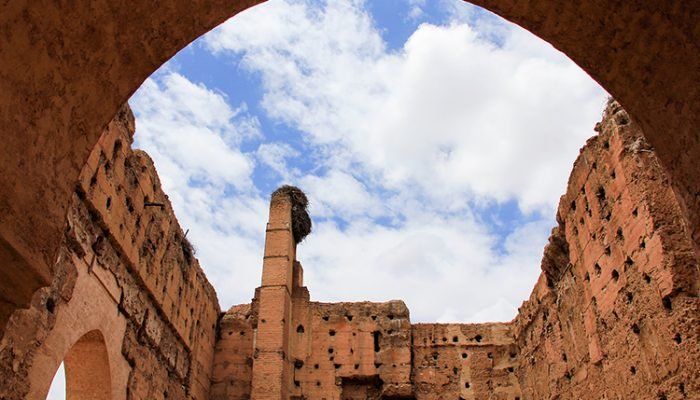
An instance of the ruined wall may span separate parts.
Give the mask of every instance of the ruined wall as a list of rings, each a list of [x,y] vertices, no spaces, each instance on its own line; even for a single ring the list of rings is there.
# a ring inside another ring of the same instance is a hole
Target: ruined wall
[[[659,163],[639,131],[616,102],[612,102],[605,113],[603,122],[596,127],[600,134],[587,142],[574,166],[566,193],[561,199],[558,215],[559,226],[554,230],[543,260],[543,272],[529,300],[523,304],[513,326],[519,349],[519,373],[524,399],[574,398],[675,399],[694,398],[700,391],[700,377],[696,374],[700,351],[698,340],[698,267],[692,243],[677,200]]]
[[[373,399],[411,396],[410,376],[411,365],[410,326],[408,310],[403,302],[395,301],[384,303],[322,303],[310,302],[302,300],[294,303],[294,333],[292,337],[292,358],[295,365],[293,395],[300,398],[315,399]]]
[[[269,361],[293,370],[288,376],[280,376],[276,388],[262,397],[301,399],[555,399],[646,398],[662,400],[695,398],[700,391],[700,377],[696,373],[700,353],[698,327],[698,266],[693,243],[677,198],[650,146],[645,142],[639,130],[617,103],[611,100],[597,129],[599,135],[588,140],[575,164],[557,214],[558,226],[554,228],[542,259],[542,272],[528,301],[524,302],[517,317],[509,323],[410,325],[408,311],[402,302],[329,304],[310,302],[308,290],[303,285],[303,272],[290,236],[268,226],[266,248],[285,249],[274,253],[286,261],[270,269],[267,249],[262,282],[251,305],[235,306],[222,318],[222,333],[216,349],[212,389],[213,399],[249,399],[255,377],[267,377]],[[287,284],[292,319],[281,319],[276,353],[269,360],[261,358],[257,341],[260,315],[282,304],[260,301],[267,283],[284,278]],[[270,220],[281,227],[292,225],[288,211],[278,213],[273,201]]]
[[[36,293],[31,309],[15,311],[0,345],[0,381],[4,382],[0,398],[41,398],[61,360],[84,329],[97,329],[105,337],[110,351],[119,350],[114,357],[124,361],[127,381],[114,388],[116,398],[153,399],[206,399],[208,394],[216,327],[219,311],[217,297],[193,255],[192,250],[176,220],[167,197],[162,191],[152,162],[144,152],[130,150],[135,123],[128,107],[124,107],[106,130],[83,170],[70,207],[61,256],[55,268],[53,285]],[[73,293],[83,286],[87,288],[83,297],[76,300]],[[91,301],[103,305],[99,310],[91,308]],[[73,318],[73,325],[61,322]],[[110,325],[101,321],[117,319]],[[36,332],[33,337],[25,333]]]
[[[416,399],[434,400],[449,399],[480,400],[494,399],[505,400],[517,400],[521,398],[518,379],[516,373],[517,363],[517,350],[509,323],[488,323],[484,324],[413,324],[412,333],[413,367],[411,378]]]

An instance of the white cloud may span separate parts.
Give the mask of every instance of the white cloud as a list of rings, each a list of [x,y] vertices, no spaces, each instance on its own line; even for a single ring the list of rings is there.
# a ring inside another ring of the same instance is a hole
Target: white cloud
[[[136,146],[145,149],[153,159],[161,179],[164,190],[169,196],[181,226],[189,232],[188,237],[195,246],[199,260],[211,282],[216,286],[220,301],[225,305],[249,301],[251,289],[260,284],[259,272],[256,267],[261,263],[262,245],[264,238],[264,222],[267,217],[267,201],[260,196],[252,178],[256,155],[241,151],[241,143],[262,137],[257,119],[249,115],[245,103],[233,108],[225,96],[203,85],[194,83],[178,73],[166,69],[147,80],[130,101],[137,118]],[[225,290],[238,285],[239,290]]]
[[[336,144],[352,155],[336,156],[336,162],[354,160],[392,189],[415,183],[424,193],[434,194],[432,201],[472,195],[504,201],[515,198],[524,211],[541,210],[554,211],[557,196],[562,193],[569,169],[580,145],[590,135],[604,101],[604,92],[567,58],[522,29],[514,27],[499,31],[505,40],[500,47],[482,37],[466,23],[454,23],[447,26],[421,25],[398,54],[388,52],[360,3],[324,2],[319,10],[308,3],[278,1],[252,10],[224,24],[205,39],[216,52],[229,51],[243,53],[243,66],[261,74],[266,89],[263,103],[270,115],[303,130],[314,142]]]
[[[299,156],[299,152],[289,145],[284,143],[265,143],[258,146],[257,155],[260,161],[269,167],[281,177],[283,181],[291,181],[293,177],[299,174],[299,171],[294,168],[289,166],[287,160],[291,158]]]
[[[247,105],[231,106],[226,96],[169,70],[147,81],[131,103],[137,114],[137,142],[151,153],[183,227],[188,228],[203,267],[216,288],[223,307],[249,300],[260,280],[267,201],[253,179],[256,166],[266,165],[282,180],[302,186],[310,197],[315,230],[298,251],[313,298],[325,301],[406,299],[414,321],[475,321],[511,319],[534,285],[555,208],[578,149],[590,134],[604,104],[604,92],[565,57],[520,28],[476,17],[473,11],[453,14],[447,26],[421,25],[400,51],[389,51],[360,0],[346,2],[272,1],[245,11],[207,35],[203,41],[215,54],[240,53],[243,67],[263,78],[263,110],[276,122],[300,130],[317,168],[307,171],[293,161],[303,154],[290,144],[264,142],[259,121],[248,113]],[[540,211],[546,217],[511,227],[506,237],[499,238],[479,214],[483,206],[514,200],[524,212]],[[257,144],[250,154],[239,150],[247,140]]]

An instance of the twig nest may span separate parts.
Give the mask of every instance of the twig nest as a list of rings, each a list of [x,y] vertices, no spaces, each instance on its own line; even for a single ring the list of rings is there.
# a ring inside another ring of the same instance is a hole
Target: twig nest
[[[289,185],[283,185],[274,192],[272,193],[272,197],[281,196],[288,196],[292,204],[292,230],[295,242],[297,244],[303,241],[304,238],[310,234],[312,227],[312,222],[308,212],[308,199],[302,190],[297,187]]]

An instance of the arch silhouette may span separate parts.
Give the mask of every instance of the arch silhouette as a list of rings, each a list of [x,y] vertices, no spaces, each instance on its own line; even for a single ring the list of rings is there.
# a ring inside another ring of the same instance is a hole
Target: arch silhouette
[[[19,307],[28,307],[32,293],[51,282],[52,268],[61,238],[70,196],[80,171],[103,129],[133,92],[153,72],[179,50],[226,19],[262,1],[256,0],[201,0],[162,2],[140,2],[102,0],[69,2],[15,0],[5,5],[0,17],[3,33],[0,37],[0,120],[4,141],[0,149],[0,239],[0,326],[3,331],[10,314]],[[700,242],[700,197],[697,193],[697,172],[700,168],[700,62],[700,2],[569,0],[476,0],[472,1],[527,29],[565,53],[619,100],[642,129],[668,172],[692,230],[696,248]]]

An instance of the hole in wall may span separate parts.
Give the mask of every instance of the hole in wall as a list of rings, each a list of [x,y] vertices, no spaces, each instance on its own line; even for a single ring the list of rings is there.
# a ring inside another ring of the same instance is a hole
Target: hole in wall
[[[53,314],[55,310],[55,301],[52,297],[48,297],[50,298],[47,298],[45,306],[46,308],[49,313]]]
[[[662,304],[664,308],[668,311],[672,311],[673,307],[672,303],[672,299],[667,295],[662,298]]]
[[[631,326],[631,328],[632,332],[637,335],[641,334],[640,333],[640,329],[639,327],[636,323]]]
[[[305,331],[304,326],[300,324],[299,324],[296,329],[296,332],[299,333],[304,333]]]

